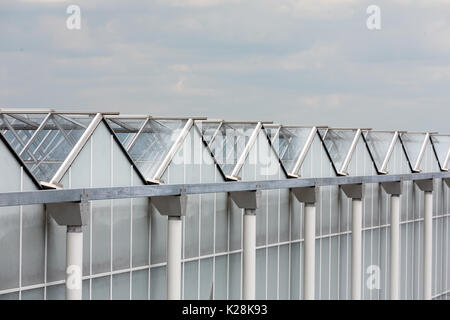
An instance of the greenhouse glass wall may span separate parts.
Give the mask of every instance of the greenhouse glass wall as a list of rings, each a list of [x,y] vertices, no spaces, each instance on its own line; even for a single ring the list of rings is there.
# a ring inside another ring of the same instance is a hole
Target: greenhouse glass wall
[[[378,131],[367,128],[331,128],[324,126],[290,126],[258,121],[228,121],[203,118],[170,118],[112,113],[92,113],[31,109],[0,109],[0,152],[2,161],[0,187],[0,299],[345,299],[446,299],[450,297],[449,184],[450,135],[431,132]]]

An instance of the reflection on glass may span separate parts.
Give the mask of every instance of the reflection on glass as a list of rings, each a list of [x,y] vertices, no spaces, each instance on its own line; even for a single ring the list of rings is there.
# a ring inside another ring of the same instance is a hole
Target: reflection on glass
[[[324,140],[325,147],[326,147],[335,166],[339,170],[342,166],[344,161],[349,151],[354,138],[357,131],[356,129],[345,129],[347,130],[339,129],[320,129],[319,132]]]
[[[300,155],[306,143],[308,137],[311,132],[312,128],[294,127],[282,127],[276,139],[272,142],[281,160],[283,165],[288,173],[296,174],[293,170],[296,162]]]
[[[204,139],[208,144],[217,162],[221,167],[223,171],[226,175],[230,175],[236,165],[239,158],[248,142],[250,137],[256,126],[256,124],[244,123],[221,123],[220,121],[214,122],[205,122],[199,121],[198,126],[202,133]]]
[[[392,140],[395,134],[394,132],[380,132],[366,131],[365,138],[374,160],[376,165],[377,169],[380,170],[388,151]]]
[[[107,119],[107,122],[118,136],[120,141],[128,151],[130,156],[146,179],[150,180],[155,178],[155,173],[167,155],[171,147],[181,132],[187,121],[188,120],[175,120],[171,119],[163,120],[159,120],[151,119],[147,121],[141,131],[139,131],[144,123],[145,119],[130,119],[120,118],[120,120],[115,119]],[[134,141],[132,145],[129,144]]]
[[[406,151],[409,160],[412,166],[414,167],[416,163],[426,135],[425,133],[404,133],[401,135],[401,139]]]

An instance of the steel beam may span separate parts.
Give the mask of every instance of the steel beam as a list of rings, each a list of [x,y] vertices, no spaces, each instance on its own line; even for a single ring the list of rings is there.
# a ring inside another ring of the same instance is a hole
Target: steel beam
[[[113,187],[88,188],[31,191],[19,192],[12,192],[0,193],[0,207],[5,206],[11,206],[24,205],[80,201],[80,198],[86,195],[88,200],[100,200],[150,197],[186,194],[202,194],[243,191],[260,190],[285,189],[304,187],[342,185],[368,183],[378,183],[390,181],[412,181],[435,178],[439,179],[450,178],[450,172],[435,172],[431,173],[421,173],[394,175],[354,176],[349,176],[322,178],[311,178],[255,181],[246,181],[214,183],[156,185]]]

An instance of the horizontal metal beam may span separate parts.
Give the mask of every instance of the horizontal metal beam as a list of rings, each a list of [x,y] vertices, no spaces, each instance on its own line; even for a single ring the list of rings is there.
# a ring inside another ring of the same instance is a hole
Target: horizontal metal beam
[[[246,181],[216,183],[190,184],[150,185],[118,187],[88,188],[30,191],[24,192],[16,192],[0,193],[0,207],[5,206],[11,206],[79,201],[84,198],[87,200],[100,200],[165,196],[187,194],[197,194],[216,193],[257,190],[286,189],[304,187],[340,185],[368,183],[377,183],[393,181],[406,181],[430,179],[437,179],[450,178],[450,172],[434,172],[432,173],[418,173],[394,175],[354,176],[347,176],[323,178],[307,178],[278,180]]]

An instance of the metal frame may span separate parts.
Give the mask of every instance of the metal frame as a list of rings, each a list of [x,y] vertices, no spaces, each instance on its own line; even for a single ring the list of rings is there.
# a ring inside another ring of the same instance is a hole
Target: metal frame
[[[449,169],[448,164],[449,166],[450,158],[450,146],[449,144],[449,149],[443,163],[440,163],[440,162],[434,143],[432,137],[435,136],[445,136],[450,137],[450,134],[438,134],[432,133],[434,134],[430,134],[430,138],[431,144],[433,148],[436,158],[442,171],[448,171]]]
[[[450,172],[436,172],[432,173],[417,173],[393,175],[359,176],[348,176],[321,178],[311,178],[255,181],[243,181],[216,183],[155,185],[123,187],[85,188],[16,192],[0,193],[0,207],[6,206],[10,206],[80,201],[84,196],[88,200],[120,199],[189,194],[199,194],[257,190],[262,190],[285,189],[303,187],[340,185],[354,184],[377,183],[395,181],[410,181],[432,179],[441,179],[450,178]]]
[[[52,178],[49,182],[51,184],[57,185],[71,165],[94,131],[97,127],[101,121],[103,116],[99,113],[97,113],[87,128],[82,135],[66,158]]]
[[[397,131],[395,131],[391,142],[388,148],[388,150],[386,154],[382,164],[378,171],[379,173],[383,174],[387,174],[387,166],[393,151],[396,143],[398,140],[399,132]]]

